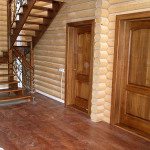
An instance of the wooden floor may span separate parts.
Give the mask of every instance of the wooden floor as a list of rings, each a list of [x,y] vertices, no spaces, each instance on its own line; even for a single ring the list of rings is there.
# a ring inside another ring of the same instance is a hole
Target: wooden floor
[[[66,108],[60,103],[49,99],[36,93],[36,99],[37,103],[33,105],[32,103],[17,105],[19,106],[3,107],[0,108],[0,147],[2,147],[6,150],[116,150],[114,149],[121,150],[121,149],[126,150],[130,149],[133,150],[146,150],[150,149],[150,143],[143,140],[120,129],[116,127],[113,127],[108,124],[103,122],[97,123],[91,122],[89,118],[84,114],[72,108]]]

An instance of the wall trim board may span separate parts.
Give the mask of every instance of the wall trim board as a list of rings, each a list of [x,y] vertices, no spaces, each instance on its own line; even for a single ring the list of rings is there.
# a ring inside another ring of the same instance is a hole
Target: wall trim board
[[[59,98],[48,94],[39,90],[36,90],[36,92],[45,96],[59,102],[64,103],[64,100],[63,100]]]

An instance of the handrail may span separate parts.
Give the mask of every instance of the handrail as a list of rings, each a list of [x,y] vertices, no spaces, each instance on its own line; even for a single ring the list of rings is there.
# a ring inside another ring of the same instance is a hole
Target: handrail
[[[34,67],[29,64],[26,60],[24,56],[24,55],[21,54],[20,51],[14,48],[13,50],[13,54],[14,53],[16,57],[20,57],[23,61],[24,63],[24,67],[29,68],[32,70],[34,70]]]

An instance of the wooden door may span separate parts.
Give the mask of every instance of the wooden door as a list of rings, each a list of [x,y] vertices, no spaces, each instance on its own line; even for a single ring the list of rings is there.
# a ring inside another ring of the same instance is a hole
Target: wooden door
[[[146,19],[142,18],[138,19],[138,15],[133,13],[133,18],[135,17],[136,19],[132,19],[132,14],[128,16],[129,15],[124,15],[117,18],[118,22],[117,26],[118,30],[117,32],[118,37],[116,37],[116,48],[115,55],[113,87],[113,95],[112,110],[112,114],[111,123],[116,124],[127,127],[137,132],[141,133],[145,133],[145,135],[149,137],[150,133],[150,21],[147,17],[148,13],[139,14],[140,17],[146,15]],[[129,16],[130,20],[126,20]]]
[[[122,123],[133,128],[137,129],[150,134],[150,21],[131,21],[133,22],[128,22],[126,26],[126,33],[125,37],[126,45],[125,43],[124,69],[124,73],[122,93],[121,113],[120,118],[120,123]]]
[[[77,27],[76,30],[75,48],[74,55],[74,71],[75,77],[74,92],[74,97],[75,101],[74,105],[80,109],[80,108],[86,111],[88,111],[88,103],[90,95],[91,88],[90,85],[90,69],[91,53],[91,26],[86,25],[86,26]]]
[[[92,47],[93,43],[92,37],[93,39],[93,27],[92,25],[93,21],[84,21],[86,22],[70,23],[68,29],[68,40],[67,38],[68,44],[67,52],[66,71],[67,69],[66,76],[66,105],[71,105],[77,108],[86,112],[90,113],[90,109],[92,85],[92,78],[93,60],[92,62],[93,56],[93,51]]]

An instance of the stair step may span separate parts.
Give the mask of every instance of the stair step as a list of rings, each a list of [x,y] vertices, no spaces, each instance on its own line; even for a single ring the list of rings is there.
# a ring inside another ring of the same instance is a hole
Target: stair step
[[[40,2],[40,1],[43,2],[52,3],[53,0],[36,0]]]
[[[7,62],[0,62],[0,65],[6,64],[10,64]]]
[[[46,24],[38,22],[26,21],[25,25],[26,24],[39,25],[47,26],[49,24]]]
[[[25,95],[21,96],[16,96],[8,97],[0,98],[0,102],[6,102],[20,100],[27,99],[27,100],[31,99],[31,96],[28,96]]]
[[[29,14],[30,18],[31,17],[44,18],[51,18],[48,16],[41,15],[35,14]]]
[[[16,48],[30,48],[30,46],[13,46]]]
[[[8,70],[8,66],[7,68],[0,68],[0,70]]]
[[[0,51],[3,52],[7,52],[9,51],[3,50]]]
[[[36,9],[46,11],[52,10],[52,8],[50,8],[39,6],[33,6],[33,9]]]
[[[2,51],[3,55],[8,55],[8,51],[2,50],[1,53]]]
[[[8,66],[7,68],[0,68],[0,70],[8,70]],[[14,68],[9,68],[11,70]]]
[[[22,30],[26,30],[33,31],[39,31],[39,29],[30,28],[24,27],[23,26]],[[12,29],[14,29],[13,27]]]
[[[16,76],[12,74],[0,74],[0,77],[4,77],[11,76]]]
[[[26,30],[33,31],[40,31],[40,29],[27,28],[22,28],[22,30]]]
[[[15,84],[19,82],[17,81],[13,80],[15,81],[4,81],[0,82],[0,85],[9,84]]]
[[[34,35],[26,34],[20,34],[17,36],[21,36],[30,37],[34,37]]]
[[[15,89],[4,89],[0,90],[0,93],[7,93],[12,92],[21,91],[25,89],[19,88]]]
[[[32,40],[16,40],[16,42],[32,42]]]
[[[8,58],[6,57],[0,57],[0,63],[8,62]]]
[[[26,46],[27,48],[28,44],[26,43],[21,43],[21,45],[25,47]],[[14,45],[16,48],[18,46],[16,42],[15,41]],[[19,42],[19,44],[20,44],[20,43]]]

